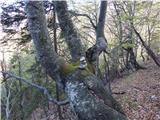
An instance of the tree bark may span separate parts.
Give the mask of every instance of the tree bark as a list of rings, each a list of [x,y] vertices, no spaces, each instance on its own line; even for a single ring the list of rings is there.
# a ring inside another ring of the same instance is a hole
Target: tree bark
[[[79,67],[69,64],[65,63],[65,61],[57,55],[52,46],[47,27],[43,5],[41,1],[28,1],[26,5],[26,11],[27,13],[29,30],[31,34],[37,53],[39,60],[44,68],[46,68],[49,75],[58,82],[59,82],[63,83],[65,90],[66,93],[68,97],[70,104],[80,120],[95,120],[93,119],[100,120],[127,120],[127,119],[121,107],[117,102],[109,93],[104,87],[100,80],[87,69],[79,69]],[[64,8],[60,6],[62,2],[62,6],[66,4],[66,3],[62,1],[59,1],[60,2],[56,2],[57,8],[57,12],[59,19],[58,17],[59,20],[64,19],[70,22],[65,25],[60,25],[64,27],[62,30],[65,34],[68,24],[72,24],[70,18],[65,16],[61,16],[62,13],[58,13],[58,11],[62,11],[66,14],[66,11],[63,11],[63,9]],[[73,52],[74,60],[78,59],[79,54],[79,50],[75,50],[78,52]],[[57,80],[56,74],[59,73],[60,77],[62,77],[65,79],[61,82],[59,78]],[[72,42],[77,42],[77,36],[74,36],[74,38]],[[64,24],[63,21],[58,21],[61,23],[59,24]],[[66,34],[70,36],[72,32],[70,30],[70,34]],[[71,45],[71,49],[72,51],[72,47]],[[76,48],[78,49],[79,46]]]
[[[62,66],[63,63],[64,65],[64,60],[59,57],[54,50],[51,40],[49,36],[49,33],[47,29],[47,23],[45,18],[44,9],[42,6],[43,5],[42,2],[34,1],[27,1],[26,4],[26,10],[28,21],[28,27],[34,43],[35,49],[36,47],[37,58],[45,69],[52,79],[56,80],[57,83],[61,83],[60,79],[58,79],[57,75],[58,75],[60,70]]]
[[[111,97],[108,93],[104,88],[104,87],[96,77],[92,74],[90,74],[84,77],[83,74],[84,71],[78,70],[75,71],[69,75],[67,77],[68,80],[66,86],[66,91],[69,96],[71,105],[74,109],[77,114],[79,119],[82,120],[94,120],[92,119],[99,120],[127,120],[127,118],[122,113],[118,112],[119,111],[119,105],[114,101],[113,97]],[[114,109],[113,106],[116,106]]]
[[[86,51],[86,57],[89,64],[88,63],[88,67],[92,72],[94,74],[98,77],[99,77],[101,81],[105,84],[106,84],[106,80],[104,80],[104,78],[102,76],[101,72],[99,68],[99,56],[102,52],[103,50],[104,52],[107,46],[107,41],[104,34],[105,20],[106,16],[107,2],[108,1],[101,1],[100,8],[99,16],[98,18],[98,22],[96,26],[95,25],[96,39],[96,44],[94,45]]]
[[[79,35],[79,34],[76,30],[74,25],[73,24],[71,20],[68,12],[67,5],[66,1],[55,1],[53,2],[56,9],[57,14],[60,27],[62,30],[63,31],[65,40],[69,48],[71,56],[72,56],[72,61],[75,62],[80,59],[80,56],[84,55],[84,51],[82,45]]]
[[[107,45],[106,39],[104,35],[105,20],[106,16],[107,2],[108,1],[101,1],[100,9],[100,13],[98,19],[99,17],[98,22],[96,28],[96,45],[99,53],[100,53],[106,49]]]
[[[58,54],[57,43],[57,34],[56,21],[56,13],[54,8],[53,11],[53,27],[54,41],[54,49],[57,54]],[[58,102],[60,99],[60,89],[57,83],[56,84],[56,98]],[[61,106],[59,105],[57,105],[57,109],[59,118],[59,120],[62,120],[63,116],[62,118]]]

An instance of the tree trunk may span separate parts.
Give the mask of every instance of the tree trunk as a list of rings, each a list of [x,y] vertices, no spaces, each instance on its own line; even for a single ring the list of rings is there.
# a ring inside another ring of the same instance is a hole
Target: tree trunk
[[[140,40],[142,44],[146,50],[149,56],[153,59],[156,64],[160,67],[160,62],[158,58],[157,58],[155,54],[150,48],[151,47],[148,47],[146,43],[144,41],[140,35],[134,27],[133,25],[133,27],[134,31]]]
[[[53,11],[53,27],[54,41],[54,49],[57,54],[58,54],[57,43],[57,34],[56,21],[56,13],[54,8]],[[60,99],[60,89],[57,83],[56,84],[56,98],[58,102]],[[59,118],[59,120],[62,120],[63,116],[62,118],[61,106],[59,105],[57,105],[57,109]]]
[[[80,56],[84,55],[84,50],[82,46],[81,40],[80,39],[79,34],[76,30],[71,20],[68,12],[67,11],[67,5],[66,1],[55,1],[53,2],[56,9],[57,14],[59,23],[62,30],[63,31],[65,40],[69,48],[72,59],[73,62],[77,62],[75,61],[79,60]]]
[[[70,100],[70,104],[77,114],[79,119],[82,120],[123,120],[127,120],[127,118],[122,113],[118,112],[121,109],[119,105],[115,101],[112,96],[110,96],[106,90],[105,90],[103,85],[98,82],[101,80],[97,80],[97,79],[94,75],[90,74],[84,77],[83,72],[85,71],[77,70],[67,76],[66,91]]]
[[[95,120],[93,119],[100,120],[127,120],[127,119],[121,107],[117,102],[109,93],[105,88],[99,79],[94,75],[87,69],[79,69],[79,67],[67,63],[61,58],[57,55],[52,46],[47,27],[43,5],[41,1],[28,1],[26,5],[26,9],[28,21],[29,30],[31,34],[37,53],[39,60],[44,68],[46,68],[48,73],[57,83],[59,82],[64,85],[65,91],[69,99],[70,104],[80,120]],[[68,8],[64,6],[67,4],[63,1],[56,1],[58,18],[61,25],[62,31],[65,32],[67,26],[71,24],[72,24],[70,19],[70,18],[63,15],[62,17],[61,13],[66,14],[66,10],[64,10],[64,9]],[[78,52],[74,52],[70,54],[73,55],[73,59],[77,59],[79,55],[79,50],[75,50]],[[64,20],[62,22],[61,19],[64,19],[71,22],[65,24],[64,26],[63,24]],[[74,38],[72,42],[76,43],[78,39],[74,36]],[[62,82],[60,78],[60,77],[64,78]],[[71,51],[73,50],[72,46],[70,47]],[[73,33],[71,30],[69,35]],[[58,11],[62,11],[59,14]],[[57,77],[57,74],[61,76]]]

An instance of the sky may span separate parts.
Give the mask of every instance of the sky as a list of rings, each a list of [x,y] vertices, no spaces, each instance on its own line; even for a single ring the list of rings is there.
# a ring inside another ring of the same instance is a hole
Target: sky
[[[1,6],[4,4],[9,4],[7,5],[12,4],[18,1],[28,1],[26,0],[0,0],[0,16],[2,11]],[[76,2],[76,4],[84,4],[85,2],[94,1],[92,0],[67,0],[69,5],[71,1]],[[7,46],[3,46],[3,48],[1,45],[0,50],[0,62],[3,58],[2,55],[2,51],[5,51],[5,47],[7,51],[8,49],[8,47]],[[0,22],[0,39],[2,39],[5,35],[6,34],[2,32],[2,26]],[[8,62],[11,55],[10,53],[5,52],[6,56],[5,54],[6,57],[5,57]],[[71,7],[70,4],[69,7]]]
[[[17,1],[18,0],[0,0],[0,14],[1,16],[2,9],[1,8],[2,4],[5,4],[3,3],[7,4],[11,4]],[[3,57],[2,51],[5,51],[5,47],[8,47],[6,46],[2,46],[4,47],[0,47],[0,61],[2,61]],[[0,38],[1,40],[4,36],[6,34],[2,32],[2,26],[0,22]],[[7,61],[8,61],[11,55],[10,53],[6,53],[6,58],[5,56],[6,60]],[[0,77],[1,79],[1,75]],[[0,69],[0,71],[1,71],[1,70]]]
[[[1,8],[2,4],[11,4],[17,1],[21,1],[19,0],[0,0],[0,14],[2,12]]]
[[[11,4],[19,0],[0,0],[0,4],[4,3],[7,4]]]

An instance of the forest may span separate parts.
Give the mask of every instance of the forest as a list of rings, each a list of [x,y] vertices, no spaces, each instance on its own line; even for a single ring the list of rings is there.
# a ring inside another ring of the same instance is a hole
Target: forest
[[[43,1],[21,0],[14,1],[10,0],[6,1],[2,0],[0,4],[1,26],[0,31],[0,68],[1,114],[1,120],[160,120],[160,2],[155,0],[145,1],[126,1],[106,0],[102,1],[98,0],[77,0],[57,1],[47,0]]]

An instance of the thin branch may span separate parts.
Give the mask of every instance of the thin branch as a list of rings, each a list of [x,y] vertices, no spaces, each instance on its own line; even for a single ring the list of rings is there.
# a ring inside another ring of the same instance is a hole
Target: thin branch
[[[125,91],[122,91],[118,92],[112,92],[112,94],[121,95],[127,93]]]
[[[82,14],[73,12],[72,11],[68,11],[69,13],[75,16],[83,16],[88,18],[90,22],[94,29],[96,29],[96,26],[93,22],[90,16],[86,14]]]
[[[68,99],[63,101],[58,101],[52,97],[51,96],[46,88],[33,83],[29,82],[30,81],[20,77],[8,72],[3,72],[2,70],[2,74],[5,75],[7,75],[7,78],[14,78],[18,80],[22,81],[27,84],[33,87],[38,89],[42,92],[43,92],[44,95],[46,95],[49,101],[54,103],[58,105],[65,105],[69,103]]]

